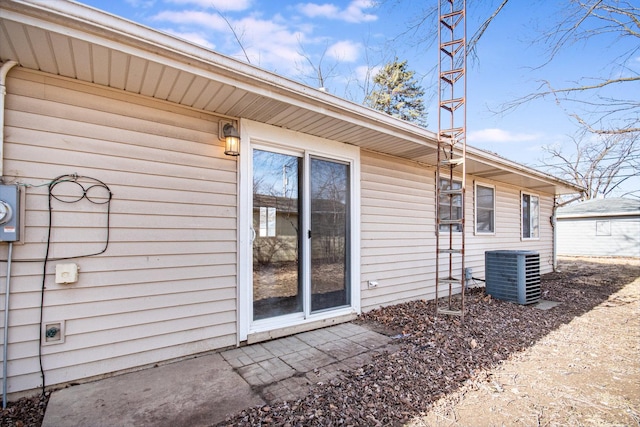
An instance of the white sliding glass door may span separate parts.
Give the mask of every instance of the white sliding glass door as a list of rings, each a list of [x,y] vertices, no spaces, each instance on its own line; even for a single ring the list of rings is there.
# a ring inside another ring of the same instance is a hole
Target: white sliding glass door
[[[242,164],[247,171],[242,189],[240,223],[246,224],[248,232],[241,231],[240,261],[240,340],[246,339],[249,334],[273,330],[357,312],[359,308],[359,288],[358,284],[359,256],[357,209],[354,202],[359,191],[357,184],[359,151],[353,147],[349,147],[329,141],[326,145],[335,146],[337,152],[300,146],[289,138],[287,132],[270,130],[276,135],[269,138],[255,138],[242,154],[246,156]],[[252,124],[259,128],[272,129],[263,125]]]

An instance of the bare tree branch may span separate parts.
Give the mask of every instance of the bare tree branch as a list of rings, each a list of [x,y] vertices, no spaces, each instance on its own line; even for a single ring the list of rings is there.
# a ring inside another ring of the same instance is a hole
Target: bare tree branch
[[[238,45],[242,51],[247,63],[251,64],[251,61],[247,52],[242,42],[241,36],[239,36],[236,30],[232,25],[228,19],[223,13],[213,6],[212,7],[215,11],[225,22],[232,33]]]
[[[546,61],[534,69],[540,69],[551,62],[572,43],[579,41],[587,42],[598,37],[605,37],[617,46],[621,39],[631,37],[632,41],[630,48],[623,52],[611,50],[617,57],[611,61],[607,77],[599,78],[583,78],[574,84],[563,84],[564,87],[556,88],[548,79],[540,80],[540,85],[536,91],[503,104],[496,112],[503,113],[515,110],[520,106],[534,101],[550,99],[576,121],[585,132],[601,135],[632,134],[640,132],[640,99],[635,95],[639,90],[640,75],[630,66],[625,65],[637,57],[640,47],[640,8],[631,2],[620,0],[567,0],[569,14],[557,24],[551,27],[538,41],[548,45],[550,50]],[[625,93],[630,99],[622,99],[620,87],[629,89]]]
[[[552,43],[552,49],[545,65],[555,58],[558,53],[567,44],[570,37],[572,35],[578,31],[583,23],[592,15],[594,11],[603,1],[599,0],[589,6],[579,1],[581,7],[571,16],[564,21],[556,28],[547,34],[547,38],[552,39],[559,36],[558,40]],[[569,24],[568,28],[562,28],[567,24]],[[578,16],[577,20],[574,19]]]
[[[489,18],[486,19],[480,27],[474,34],[469,41],[467,45],[468,51],[468,55],[470,54],[477,58],[477,52],[476,48],[477,44],[484,34],[489,26],[506,5],[509,0],[503,0],[501,4],[496,9]]]
[[[640,132],[640,127],[632,127],[609,129],[596,129],[589,125],[586,121],[576,114],[570,115],[575,118],[577,122],[583,126],[588,132],[601,135],[617,135],[631,133],[636,133]]]
[[[587,135],[585,139],[572,138],[573,144],[573,154],[568,155],[564,153],[561,148],[554,146],[546,146],[542,148],[549,155],[542,162],[545,169],[549,172],[555,174],[583,187],[586,189],[585,198],[608,197],[624,183],[640,173],[640,151],[639,134],[621,134],[619,135],[606,135],[595,137]],[[627,195],[640,194],[640,188],[626,193]]]
[[[313,80],[318,81],[316,87],[320,89],[324,89],[326,76],[323,70],[323,62],[328,48],[328,44],[326,43],[317,63],[317,64],[312,60],[310,55],[306,52],[302,44],[302,41],[298,37],[298,44],[300,49],[297,53],[302,56],[312,69],[314,73]],[[334,65],[329,72],[334,69],[335,69],[335,65]],[[310,78],[307,74],[306,78]]]

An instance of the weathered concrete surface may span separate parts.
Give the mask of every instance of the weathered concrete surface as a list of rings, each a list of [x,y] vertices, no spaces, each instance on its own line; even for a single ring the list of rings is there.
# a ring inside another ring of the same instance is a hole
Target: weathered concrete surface
[[[331,327],[186,360],[55,391],[51,395],[42,427],[89,426],[93,427],[146,426],[187,426],[192,427],[217,425],[228,416],[253,406],[301,398],[307,395],[311,386],[335,377],[340,371],[355,369],[369,362],[375,353],[394,347],[390,338],[350,322]]]
[[[88,426],[98,427],[129,426],[210,426],[222,421],[229,415],[248,407],[265,403],[241,376],[237,374],[219,354],[212,354],[80,385],[56,391],[51,395],[43,423],[43,427]]]

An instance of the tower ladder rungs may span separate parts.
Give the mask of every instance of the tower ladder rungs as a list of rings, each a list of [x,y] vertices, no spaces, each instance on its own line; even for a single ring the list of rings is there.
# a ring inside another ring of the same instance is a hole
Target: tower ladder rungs
[[[440,133],[441,137],[448,138],[446,139],[441,139],[441,142],[446,143],[450,145],[454,145],[459,140],[451,137],[451,135],[455,135],[457,136],[461,134],[462,134],[464,129],[461,127],[457,127],[455,128],[451,128],[443,129]]]
[[[454,189],[450,190],[440,190],[440,194],[443,195],[462,195],[462,189]]]
[[[438,249],[439,254],[440,253],[449,254],[461,254],[463,253],[462,249]]]
[[[461,310],[457,310],[445,309],[438,308],[437,312],[440,314],[452,315],[457,316],[462,316],[462,314],[463,314]]]
[[[438,284],[440,285],[459,284],[461,285],[462,283],[460,279],[452,277],[449,278],[439,279],[438,280]]]
[[[456,166],[460,165],[464,163],[464,158],[462,157],[456,157],[458,158],[453,158],[449,159],[441,160],[441,165],[446,166]]]
[[[440,225],[455,225],[462,224],[462,219],[449,219],[443,220],[442,218],[439,222]]]

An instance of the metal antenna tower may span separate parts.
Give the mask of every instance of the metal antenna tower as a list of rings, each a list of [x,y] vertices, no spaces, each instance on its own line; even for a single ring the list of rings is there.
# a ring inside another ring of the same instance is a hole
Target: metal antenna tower
[[[436,316],[440,314],[457,315],[464,319],[465,275],[465,206],[464,202],[466,182],[466,45],[466,0],[438,0],[438,14],[439,72],[438,95],[439,102],[438,117],[438,149],[436,171],[436,259]],[[448,290],[446,301],[440,301],[440,291]],[[454,297],[459,291],[460,297]]]

